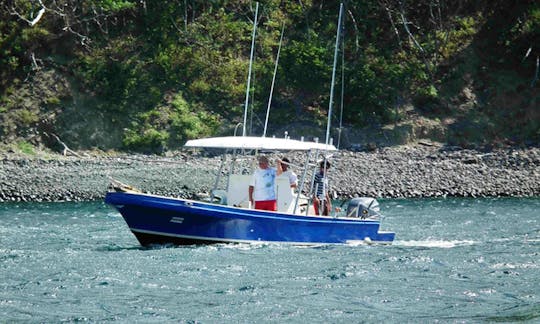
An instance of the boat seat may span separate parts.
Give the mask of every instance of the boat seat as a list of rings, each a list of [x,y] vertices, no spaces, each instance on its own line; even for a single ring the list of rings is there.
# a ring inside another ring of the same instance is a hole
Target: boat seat
[[[276,179],[276,189],[277,205],[278,211],[283,212],[289,212],[289,208],[292,213],[292,209],[294,209],[294,202],[296,198],[295,194],[290,186],[289,178],[285,176],[278,176]]]
[[[249,208],[249,186],[251,179],[252,175],[232,174],[229,179],[229,182],[227,190],[227,205],[240,207]]]

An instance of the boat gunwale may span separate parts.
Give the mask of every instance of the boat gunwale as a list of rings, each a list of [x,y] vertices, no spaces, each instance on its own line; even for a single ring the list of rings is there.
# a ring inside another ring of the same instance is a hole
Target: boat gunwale
[[[156,207],[156,204],[167,205],[172,207],[189,208],[194,208],[200,211],[212,211],[229,215],[234,215],[235,217],[256,218],[305,222],[333,223],[338,224],[349,224],[380,225],[380,219],[364,219],[352,217],[340,217],[317,215],[302,215],[252,209],[248,209],[234,206],[223,205],[207,202],[181,198],[170,197],[152,194],[142,193],[114,192],[108,192],[106,197],[111,194],[126,196],[130,197],[130,203],[146,207]],[[115,205],[126,205],[126,203],[118,203],[106,202]],[[134,197],[143,197],[147,200],[138,200]],[[152,201],[151,198],[158,199],[160,201]],[[219,217],[224,218],[215,214],[214,217]]]

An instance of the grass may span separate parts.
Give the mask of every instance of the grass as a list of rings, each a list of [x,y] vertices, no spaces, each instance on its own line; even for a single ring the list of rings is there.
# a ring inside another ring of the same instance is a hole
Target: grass
[[[36,153],[33,145],[25,141],[21,141],[17,143],[17,147],[19,151],[27,155],[36,155]]]

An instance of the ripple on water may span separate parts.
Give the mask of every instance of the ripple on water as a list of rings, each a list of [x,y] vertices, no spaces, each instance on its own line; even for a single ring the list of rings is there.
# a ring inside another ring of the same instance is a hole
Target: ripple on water
[[[540,200],[464,200],[405,200],[381,202],[386,216],[382,227],[396,232],[397,238],[393,245],[296,246],[269,244],[219,244],[208,246],[173,247],[169,246],[141,247],[117,212],[99,203],[57,204],[19,204],[15,207],[0,206],[0,318],[5,321],[53,322],[86,320],[92,322],[117,321],[126,322],[254,322],[262,319],[275,322],[423,322],[533,321],[540,319],[540,284],[538,278],[540,259],[538,249],[540,221],[537,216]]]

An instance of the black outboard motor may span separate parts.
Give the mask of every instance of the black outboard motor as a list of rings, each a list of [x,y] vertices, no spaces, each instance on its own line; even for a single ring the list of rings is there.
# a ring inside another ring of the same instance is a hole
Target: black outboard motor
[[[348,205],[346,217],[358,217],[364,219],[371,218],[369,219],[377,218],[381,215],[379,213],[380,209],[379,204],[376,199],[368,197],[362,197],[358,198],[354,198],[350,200]]]

